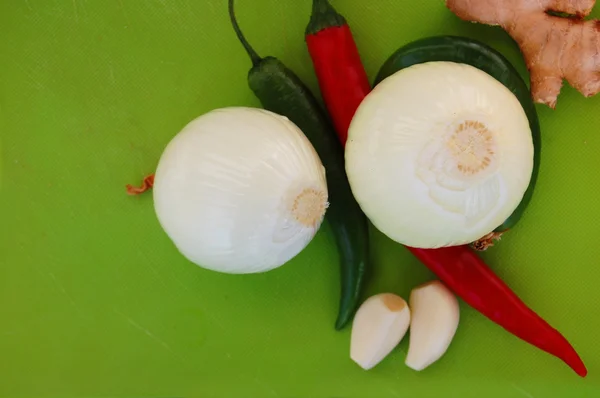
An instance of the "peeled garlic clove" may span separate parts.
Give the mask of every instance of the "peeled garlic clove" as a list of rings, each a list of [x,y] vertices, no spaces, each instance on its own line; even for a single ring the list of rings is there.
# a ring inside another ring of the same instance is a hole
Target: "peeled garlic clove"
[[[357,311],[353,321],[351,340],[350,358],[365,370],[371,369],[386,357],[398,344],[406,333],[410,323],[410,310],[405,300],[395,294],[383,293],[371,297],[364,302]]]
[[[439,281],[433,281],[415,288],[411,293],[409,300],[411,311],[411,329],[408,352],[405,364],[411,368],[418,371],[422,370],[436,361],[445,353],[451,342],[457,329],[459,321],[459,307],[457,299],[445,285]]]

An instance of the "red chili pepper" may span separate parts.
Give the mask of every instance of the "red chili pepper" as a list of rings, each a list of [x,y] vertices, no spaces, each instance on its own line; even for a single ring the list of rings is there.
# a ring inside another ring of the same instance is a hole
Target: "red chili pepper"
[[[370,91],[370,84],[351,31],[343,16],[336,12],[327,0],[313,0],[313,6],[311,18],[306,30],[306,41],[325,104],[332,119],[339,138],[343,145],[345,144],[349,125],[356,110],[363,99]]]
[[[561,359],[579,375],[583,377],[587,376],[587,369],[577,353],[567,340],[525,304],[467,245],[435,249],[421,249],[406,247],[443,282],[469,305],[512,334],[529,343]],[[313,0],[313,12],[306,33],[306,40],[325,103],[335,124],[340,140],[345,144],[348,127],[360,103],[371,90],[350,30],[344,18],[325,0]]]
[[[419,249],[408,247],[409,250],[461,298],[472,307],[519,338],[561,359],[579,375],[583,377],[587,376],[587,369],[577,353],[568,341],[556,330],[526,305],[468,246],[455,246],[437,249]]]

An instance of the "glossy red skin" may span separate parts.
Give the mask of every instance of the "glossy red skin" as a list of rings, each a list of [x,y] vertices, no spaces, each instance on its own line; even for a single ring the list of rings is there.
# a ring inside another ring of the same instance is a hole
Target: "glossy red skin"
[[[438,249],[419,249],[407,247],[414,255],[469,305],[514,335],[531,344],[561,359],[579,375],[583,377],[587,376],[587,369],[579,356],[571,345],[557,330],[552,327],[525,304],[468,246],[456,246]]]
[[[371,91],[370,84],[350,29],[347,24],[340,26],[334,26],[306,36],[307,45],[325,104],[331,117],[341,143],[345,145],[347,138],[349,125],[358,107],[367,94]]]

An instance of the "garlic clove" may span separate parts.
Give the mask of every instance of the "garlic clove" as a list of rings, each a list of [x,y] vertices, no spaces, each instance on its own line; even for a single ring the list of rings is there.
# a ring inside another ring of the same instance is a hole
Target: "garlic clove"
[[[371,369],[385,358],[398,344],[407,332],[410,322],[410,310],[405,300],[397,295],[389,293],[382,293],[368,298],[358,309],[353,321],[351,340],[350,358],[365,370]]]
[[[456,332],[459,321],[459,306],[456,297],[441,281],[434,281],[419,286],[412,291],[409,300],[411,311],[411,316],[409,348],[405,364],[412,369],[419,371],[424,369],[439,359],[447,350]]]

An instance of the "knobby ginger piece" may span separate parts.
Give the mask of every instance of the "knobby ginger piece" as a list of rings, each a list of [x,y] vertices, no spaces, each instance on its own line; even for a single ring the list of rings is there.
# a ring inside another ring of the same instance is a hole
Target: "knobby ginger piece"
[[[583,20],[592,10],[596,0],[446,0],[446,6],[460,18],[464,20],[502,27],[516,42],[520,48],[530,73],[532,98],[536,103],[543,103],[554,109],[564,79],[587,98],[600,92],[600,20]],[[562,17],[548,14],[549,12],[569,14],[571,17]]]

